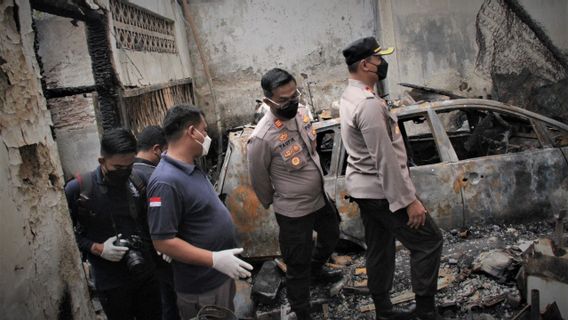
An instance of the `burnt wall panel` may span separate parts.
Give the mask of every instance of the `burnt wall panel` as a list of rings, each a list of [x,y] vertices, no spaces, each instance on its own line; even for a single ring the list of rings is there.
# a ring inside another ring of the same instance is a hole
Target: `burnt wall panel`
[[[192,103],[192,85],[190,83],[181,85],[173,86],[153,91],[132,97],[124,98],[125,110],[128,119],[129,127],[136,133],[140,132],[143,128],[149,125],[161,125],[164,117],[168,109],[175,105],[185,103]]]

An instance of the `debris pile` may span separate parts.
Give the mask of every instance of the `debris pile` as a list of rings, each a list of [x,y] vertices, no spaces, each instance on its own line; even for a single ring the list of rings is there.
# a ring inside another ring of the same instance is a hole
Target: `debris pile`
[[[513,225],[494,225],[476,226],[466,229],[444,231],[444,249],[439,274],[437,302],[440,314],[446,319],[504,319],[513,318],[527,310],[531,297],[524,297],[526,281],[522,281],[521,275],[525,274],[523,266],[529,254],[535,250],[545,250],[536,248],[534,243],[541,243],[540,238],[549,237],[554,230],[554,221],[538,221],[529,223]],[[343,249],[333,256],[328,266],[343,270],[343,279],[335,283],[325,285],[317,284],[312,285],[311,290],[312,318],[317,319],[374,319],[374,306],[367,287],[364,251],[351,246],[348,250]],[[256,303],[255,316],[259,319],[289,319],[290,311],[286,296],[285,280],[283,270],[285,266],[281,260],[266,262],[253,279],[253,299]],[[394,304],[411,308],[414,301],[410,280],[409,251],[398,243],[397,264],[391,298]],[[264,278],[268,275],[279,278],[270,282],[272,286],[271,297],[264,296],[259,299],[254,289],[258,282],[264,285],[269,282]],[[540,311],[554,314],[562,303],[557,300],[557,306],[540,307]]]

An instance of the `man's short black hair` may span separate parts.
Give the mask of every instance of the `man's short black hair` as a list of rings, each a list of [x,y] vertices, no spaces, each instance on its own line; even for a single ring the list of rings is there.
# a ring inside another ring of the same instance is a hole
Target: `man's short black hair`
[[[162,124],[165,136],[167,141],[177,141],[181,136],[183,131],[192,125],[196,126],[200,124],[205,115],[201,110],[194,106],[189,104],[180,104],[182,105],[177,105],[168,110]]]
[[[278,68],[274,68],[266,72],[262,77],[261,82],[261,86],[266,97],[271,98],[273,95],[273,90],[292,81],[296,82],[295,78],[288,72],[282,69]]]
[[[147,151],[151,149],[154,145],[158,145],[163,148],[167,143],[164,133],[163,129],[159,126],[152,125],[154,126],[148,126],[143,129],[137,136],[138,146],[138,151]]]
[[[137,144],[136,139],[132,133],[128,129],[122,128],[114,128],[104,132],[101,139],[101,145],[100,150],[102,156],[111,156],[121,154],[136,153],[137,149]]]

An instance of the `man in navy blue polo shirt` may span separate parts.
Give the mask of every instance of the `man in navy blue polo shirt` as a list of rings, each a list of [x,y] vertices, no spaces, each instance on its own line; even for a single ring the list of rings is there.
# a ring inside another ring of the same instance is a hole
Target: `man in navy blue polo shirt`
[[[163,127],[168,143],[168,152],[162,158],[151,177],[148,188],[148,197],[149,201],[148,216],[151,237],[157,250],[173,258],[174,280],[180,314],[183,319],[193,318],[202,306],[215,305],[234,310],[233,301],[235,293],[234,278],[250,276],[252,266],[236,257],[244,249],[236,248],[235,231],[232,219],[228,210],[219,199],[205,173],[195,165],[195,159],[207,154],[211,141],[207,134],[207,125],[203,113],[193,106],[183,105],[170,108],[163,122]]]

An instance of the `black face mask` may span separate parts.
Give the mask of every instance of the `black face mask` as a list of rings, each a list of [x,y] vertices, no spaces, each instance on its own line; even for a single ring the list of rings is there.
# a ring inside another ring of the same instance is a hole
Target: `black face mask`
[[[288,120],[294,118],[296,115],[298,110],[299,102],[297,101],[291,101],[284,106],[285,107],[279,108],[273,108],[275,114],[283,118]]]
[[[130,168],[124,169],[107,170],[105,177],[105,181],[111,185],[112,185],[116,186],[125,184],[130,176],[132,171],[132,167],[128,167]]]
[[[381,80],[382,80],[386,79],[388,70],[388,64],[385,60],[381,58],[381,64],[378,66],[377,71],[378,79]]]
[[[374,72],[377,74],[379,82],[380,81],[386,79],[388,70],[388,63],[382,58],[381,57],[381,62],[379,65],[375,65],[375,64],[368,62],[373,65],[378,69]]]

